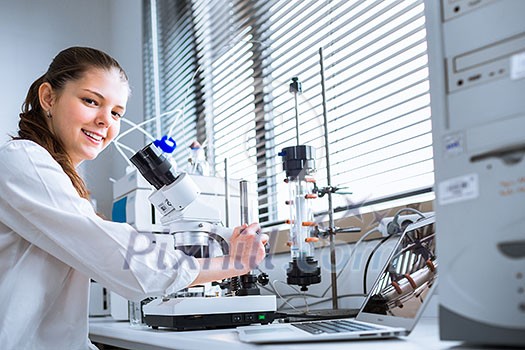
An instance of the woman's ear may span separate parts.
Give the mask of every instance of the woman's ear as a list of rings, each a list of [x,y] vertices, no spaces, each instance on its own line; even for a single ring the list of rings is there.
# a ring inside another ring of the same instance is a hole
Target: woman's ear
[[[55,94],[51,85],[47,82],[41,84],[38,91],[39,99],[41,105],[44,111],[50,111],[50,110],[54,103],[55,99]]]

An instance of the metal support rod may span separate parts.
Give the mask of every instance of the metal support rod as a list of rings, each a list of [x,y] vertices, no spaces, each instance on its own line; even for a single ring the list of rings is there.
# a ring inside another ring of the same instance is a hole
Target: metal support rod
[[[295,113],[296,135],[296,139],[297,145],[300,145],[300,139],[299,118],[299,111],[298,96],[302,91],[302,86],[300,82],[298,77],[292,77],[292,82],[289,87],[289,91],[293,93],[294,97],[295,109]]]
[[[329,228],[330,256],[330,262],[332,293],[332,303],[333,309],[338,309],[337,279],[336,262],[335,235],[335,225],[333,215],[333,208],[331,186],[330,155],[328,133],[328,123],[326,99],[326,94],[324,70],[324,62],[322,46],[319,50],[320,60],[321,85],[322,91],[322,101],[324,125],[324,134],[325,154],[326,162],[327,186],[329,190],[327,194],[328,202]]]
[[[247,180],[241,180],[239,184],[240,186],[240,213],[241,225],[245,224],[249,224],[249,220],[250,220],[249,216],[248,203],[248,184]]]
[[[295,113],[296,131],[296,141],[297,145],[300,145],[300,140],[299,121],[298,102],[297,94],[295,91],[294,93],[295,109]]]
[[[155,123],[156,138],[160,139],[162,135],[161,132],[161,119],[160,117],[161,113],[160,90],[160,83],[159,60],[159,54],[157,45],[152,45],[153,75],[154,100],[155,116],[156,116]],[[150,0],[150,4],[151,14],[150,18],[151,20],[151,37],[152,43],[158,43],[157,6],[157,0]]]
[[[246,180],[242,180],[239,182],[240,188],[240,213],[241,225],[246,224],[250,224],[249,206],[248,193],[248,181]],[[253,274],[253,271],[251,271],[246,275],[250,275]]]
[[[225,226],[227,227],[231,226],[229,224],[229,184],[228,171],[228,167],[227,158],[225,158],[224,161],[224,171],[225,177],[224,175],[225,187]]]

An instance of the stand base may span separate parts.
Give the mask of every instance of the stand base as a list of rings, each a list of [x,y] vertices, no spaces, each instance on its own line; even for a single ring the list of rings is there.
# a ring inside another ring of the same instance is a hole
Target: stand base
[[[176,298],[164,300],[157,299],[143,306],[144,321],[147,325],[155,329],[161,327],[176,330],[186,330],[220,328],[230,328],[258,323],[265,324],[271,323],[275,319],[276,303],[275,296],[259,296],[252,296],[212,297],[207,298],[199,297]]]

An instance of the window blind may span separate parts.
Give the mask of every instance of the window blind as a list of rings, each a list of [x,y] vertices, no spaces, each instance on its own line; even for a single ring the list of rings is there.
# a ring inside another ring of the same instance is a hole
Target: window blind
[[[157,137],[164,135],[172,136],[177,144],[177,148],[173,155],[173,159],[181,170],[186,168],[190,154],[189,146],[194,141],[205,142],[205,135],[202,107],[200,79],[198,75],[198,64],[196,54],[196,46],[191,4],[183,1],[169,1],[145,0],[143,4],[144,22],[144,56],[145,108],[147,118],[157,117],[160,122],[159,126],[153,123],[147,125],[148,129]],[[155,82],[155,69],[158,70],[158,82]]]
[[[317,170],[316,178],[320,187],[327,184],[319,48],[323,50],[332,185],[340,187],[347,193],[333,196],[335,208],[342,210],[358,203],[384,200],[432,187],[433,173],[426,45],[423,2],[419,0],[360,0],[350,1],[218,0],[147,0],[145,5],[144,17],[151,16],[151,5],[155,6],[158,24],[145,21],[145,37],[150,39],[152,30],[158,30],[157,43],[158,51],[160,114],[184,107],[184,115],[179,117],[173,133],[178,142],[186,144],[193,138],[206,143],[208,159],[216,175],[223,176],[226,158],[230,177],[247,179],[257,186],[260,222],[274,222],[286,219],[289,214],[285,204],[288,194],[279,153],[283,147],[296,145],[295,100],[288,87],[293,77],[299,77],[303,91],[298,97],[300,143],[316,147]],[[146,88],[152,75],[151,49],[145,48]],[[147,88],[146,111],[153,110],[154,97]],[[327,210],[326,200],[314,200],[316,211]],[[168,115],[162,122],[163,133],[174,119]],[[178,157],[183,162],[187,154]]]

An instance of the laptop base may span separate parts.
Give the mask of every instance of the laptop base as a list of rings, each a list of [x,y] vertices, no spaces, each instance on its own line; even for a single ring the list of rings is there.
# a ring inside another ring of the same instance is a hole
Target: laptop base
[[[284,317],[284,322],[296,322],[317,320],[332,319],[347,318],[351,318],[355,317],[358,313],[360,309],[320,309],[316,310],[310,310],[307,312],[302,313],[298,312],[293,312],[287,313],[285,319]]]

